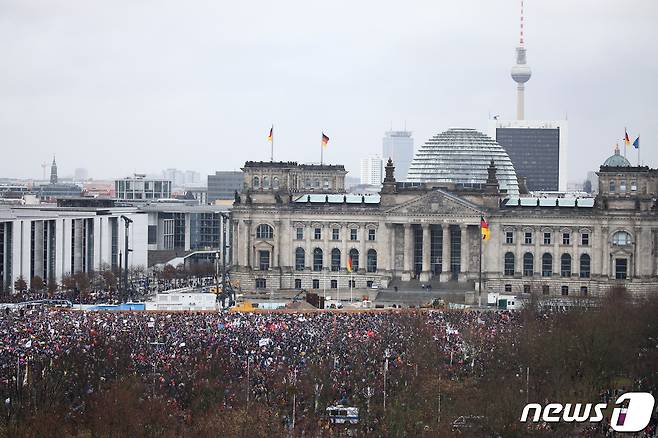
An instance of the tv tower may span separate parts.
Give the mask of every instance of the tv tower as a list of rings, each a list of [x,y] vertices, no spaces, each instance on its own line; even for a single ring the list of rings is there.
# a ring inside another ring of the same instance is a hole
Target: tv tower
[[[521,0],[520,27],[520,36],[519,45],[516,49],[517,56],[516,65],[512,66],[511,73],[512,78],[517,84],[517,120],[524,120],[524,84],[531,78],[531,69],[526,63],[526,50],[524,42],[524,19],[523,0]]]

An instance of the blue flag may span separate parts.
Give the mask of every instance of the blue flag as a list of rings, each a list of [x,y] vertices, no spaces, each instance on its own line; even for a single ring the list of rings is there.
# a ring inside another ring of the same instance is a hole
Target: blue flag
[[[633,145],[635,149],[639,149],[640,145],[640,137],[638,136],[633,143]]]

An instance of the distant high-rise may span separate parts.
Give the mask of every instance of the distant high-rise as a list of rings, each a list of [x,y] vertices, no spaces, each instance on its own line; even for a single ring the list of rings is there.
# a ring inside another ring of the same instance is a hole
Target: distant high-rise
[[[523,0],[521,0],[520,31],[520,36],[519,45],[516,49],[517,56],[516,63],[511,70],[511,77],[517,84],[517,120],[524,120],[524,84],[531,78],[531,72],[530,68],[526,63],[526,50],[524,42],[524,25]]]
[[[382,156],[384,160],[391,158],[395,166],[396,179],[400,181],[406,181],[409,167],[413,158],[414,148],[413,140],[411,131],[387,131],[383,139]]]
[[[217,200],[229,200],[234,198],[235,191],[242,192],[244,181],[244,175],[242,171],[218,171],[213,175],[208,175],[207,182],[207,202],[213,203]]]
[[[377,156],[370,156],[372,157],[365,158],[361,160],[361,184],[366,185],[380,185],[383,179],[382,176],[382,169],[383,163],[381,158]]]
[[[505,150],[511,159],[518,176],[526,178],[526,185],[529,191],[567,191],[567,132],[568,124],[566,120],[556,121],[528,121],[522,120],[510,121],[490,120],[489,136],[493,137]]]
[[[57,165],[55,160],[55,156],[53,156],[53,160],[51,166],[50,184],[57,184],[58,180]]]

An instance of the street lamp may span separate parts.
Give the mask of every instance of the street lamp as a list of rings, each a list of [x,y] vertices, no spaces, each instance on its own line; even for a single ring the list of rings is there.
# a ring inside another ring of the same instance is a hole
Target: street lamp
[[[129,247],[128,243],[129,233],[129,227],[133,220],[124,215],[121,215],[121,219],[124,220],[125,227],[124,250],[124,267],[123,276],[124,298],[128,295],[129,291],[128,280],[128,253],[132,251]]]

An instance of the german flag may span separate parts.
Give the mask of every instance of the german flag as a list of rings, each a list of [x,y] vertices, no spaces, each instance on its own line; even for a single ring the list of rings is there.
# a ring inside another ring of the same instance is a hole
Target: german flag
[[[627,146],[631,143],[630,142],[629,136],[626,130],[626,127],[625,129],[625,133],[624,138],[625,146]]]
[[[481,216],[481,220],[480,227],[481,232],[482,240],[486,241],[490,239],[490,234],[489,225],[487,221]]]
[[[329,137],[327,136],[322,132],[322,138],[321,143],[323,147],[326,147],[329,141]]]
[[[348,256],[347,263],[347,271],[351,273],[352,271],[352,257],[350,256]]]
[[[268,141],[272,142],[273,140],[273,124],[271,128],[272,129],[270,129],[268,137],[267,136]]]

